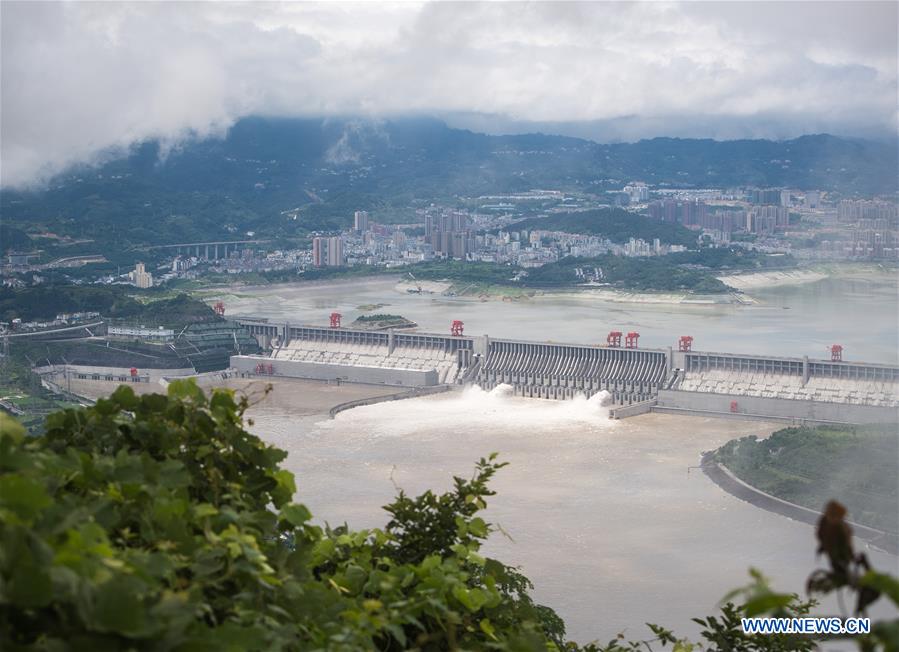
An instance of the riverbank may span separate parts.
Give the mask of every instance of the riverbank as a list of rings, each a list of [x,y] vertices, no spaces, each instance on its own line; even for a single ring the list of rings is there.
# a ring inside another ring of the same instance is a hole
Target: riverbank
[[[715,452],[705,452],[702,456],[700,465],[705,475],[723,491],[758,508],[784,516],[793,520],[812,525],[816,525],[820,517],[820,512],[782,499],[764,492],[742,481],[723,465],[715,462]],[[894,555],[899,555],[899,540],[894,535],[850,521],[856,537],[882,550]]]
[[[605,288],[582,288],[577,290],[564,290],[543,293],[537,296],[568,297],[614,303],[651,304],[711,306],[720,305],[751,305],[758,303],[751,297],[738,293],[708,294],[649,292],[634,292]]]
[[[715,294],[696,294],[688,292],[637,292],[604,287],[574,286],[555,289],[517,287],[484,283],[454,282],[450,280],[434,281],[412,281],[408,279],[394,280],[381,275],[361,278],[260,285],[253,286],[236,284],[225,288],[213,287],[193,291],[194,295],[209,303],[222,301],[226,304],[267,298],[278,299],[283,295],[300,290],[309,295],[325,295],[331,290],[335,295],[350,287],[362,292],[369,288],[390,287],[394,295],[472,302],[526,302],[543,298],[574,298],[625,304],[642,304],[708,306],[723,305],[753,305],[758,302],[750,296],[739,292]],[[374,304],[380,307],[394,305],[388,300]]]
[[[544,297],[557,298],[575,297],[616,303],[714,305],[751,305],[757,302],[749,296],[736,292],[717,294],[696,294],[688,292],[635,292],[607,287],[585,286],[561,287],[557,289],[542,289],[469,283],[457,284],[446,282],[422,282],[420,286],[423,294],[438,294],[451,298],[486,301],[520,301],[537,300]],[[401,281],[395,286],[397,291],[407,293],[417,293],[417,285],[409,281]]]
[[[785,271],[751,272],[753,273],[721,276],[716,278],[729,286],[741,290],[749,290],[763,288],[812,283],[828,278],[829,274],[820,271],[810,270],[791,270]]]

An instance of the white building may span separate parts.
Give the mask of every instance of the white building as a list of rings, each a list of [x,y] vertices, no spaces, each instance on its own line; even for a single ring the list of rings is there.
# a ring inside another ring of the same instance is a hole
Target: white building
[[[129,273],[129,278],[133,284],[139,288],[144,289],[149,288],[153,286],[153,279],[152,274],[146,271],[144,263],[137,263],[134,270]]]
[[[649,188],[644,182],[633,182],[623,188],[623,192],[629,195],[630,201],[632,203],[641,203],[647,201],[649,198]]]
[[[149,341],[158,341],[163,342],[174,340],[174,330],[161,327],[157,328],[150,328],[143,326],[109,326],[107,333],[109,337],[131,339],[137,339]]]

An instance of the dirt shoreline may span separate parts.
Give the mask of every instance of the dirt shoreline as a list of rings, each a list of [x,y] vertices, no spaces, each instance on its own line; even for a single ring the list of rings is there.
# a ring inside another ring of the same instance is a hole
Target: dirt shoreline
[[[721,276],[717,278],[724,283],[739,290],[749,290],[817,282],[830,276],[820,271],[802,270],[785,271],[754,272],[752,273]]]

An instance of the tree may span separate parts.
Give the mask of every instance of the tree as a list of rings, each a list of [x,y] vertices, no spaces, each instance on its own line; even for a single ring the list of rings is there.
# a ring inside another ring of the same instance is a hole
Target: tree
[[[486,507],[489,480],[502,465],[492,457],[479,461],[472,479],[456,478],[453,492],[411,498],[402,493],[387,509],[392,517],[386,528],[353,532],[344,527],[326,531],[311,523],[309,510],[293,501],[294,477],[278,465],[286,455],[243,429],[242,418],[248,399],[236,401],[230,391],[216,390],[209,399],[190,381],[172,383],[168,395],[135,396],[126,385],[91,408],[66,410],[48,417],[45,435],[29,439],[19,425],[5,418],[0,436],[0,649],[23,648],[258,650],[301,649],[444,649],[501,646],[543,649],[565,634],[560,621],[550,610],[535,606],[528,595],[529,582],[515,570],[477,553],[492,528],[476,514]]]

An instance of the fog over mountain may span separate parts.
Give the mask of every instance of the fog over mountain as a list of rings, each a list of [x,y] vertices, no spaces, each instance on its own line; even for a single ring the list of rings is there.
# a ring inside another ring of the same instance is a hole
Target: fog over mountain
[[[400,4],[72,3],[3,3],[2,7],[2,184],[7,187],[34,186],[74,164],[113,158],[143,140],[160,140],[164,149],[192,139],[223,135],[236,120],[249,115],[296,117],[355,115],[378,119],[412,115],[438,115],[452,125],[495,134],[541,131],[612,142],[659,136],[783,139],[813,133],[876,137],[896,134],[896,3],[404,3]]]

